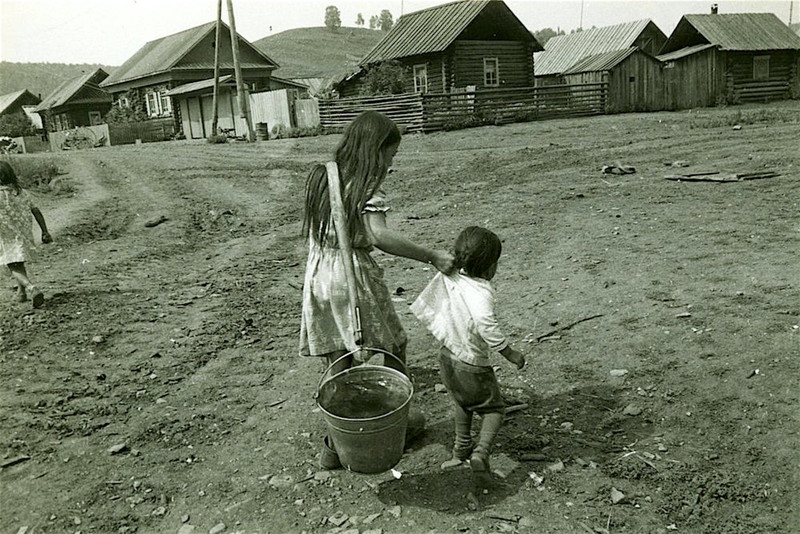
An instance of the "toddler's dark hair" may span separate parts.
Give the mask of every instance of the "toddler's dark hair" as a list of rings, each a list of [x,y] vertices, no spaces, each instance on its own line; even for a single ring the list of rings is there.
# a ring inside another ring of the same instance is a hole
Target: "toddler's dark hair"
[[[456,239],[454,252],[456,268],[464,270],[468,276],[482,277],[500,257],[502,250],[502,245],[498,236],[489,230],[476,226],[471,226],[464,229]]]

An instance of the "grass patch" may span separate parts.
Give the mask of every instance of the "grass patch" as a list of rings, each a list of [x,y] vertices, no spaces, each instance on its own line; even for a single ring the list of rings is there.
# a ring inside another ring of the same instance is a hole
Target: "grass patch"
[[[708,128],[731,127],[738,125],[767,124],[793,123],[800,121],[800,114],[788,112],[782,109],[755,109],[751,110],[738,110],[725,112],[712,115],[698,114],[690,119],[689,124],[689,129],[703,129]]]
[[[23,188],[45,193],[52,193],[57,195],[73,193],[73,188],[70,182],[62,178],[65,173],[61,172],[58,158],[48,154],[30,155],[10,157],[7,160],[16,173],[19,183]]]

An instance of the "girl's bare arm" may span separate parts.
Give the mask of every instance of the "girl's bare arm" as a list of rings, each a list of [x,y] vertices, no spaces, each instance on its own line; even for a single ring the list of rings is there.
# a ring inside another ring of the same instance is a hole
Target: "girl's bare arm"
[[[48,243],[52,241],[52,239],[48,231],[44,217],[40,210],[35,206],[30,209],[35,219],[41,230],[43,243]]]
[[[386,225],[385,214],[378,212],[372,212],[364,214],[364,220],[367,233],[373,245],[386,253],[407,258],[434,265],[441,272],[448,274],[453,271],[453,255],[446,251],[430,249],[412,242],[403,236],[400,232],[391,229]]]

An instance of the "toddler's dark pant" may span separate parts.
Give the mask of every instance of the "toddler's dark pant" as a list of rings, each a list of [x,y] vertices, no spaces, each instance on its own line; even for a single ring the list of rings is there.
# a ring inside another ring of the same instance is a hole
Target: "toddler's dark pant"
[[[446,347],[442,347],[440,354],[440,372],[442,380],[455,403],[455,435],[454,455],[460,459],[466,459],[472,447],[471,430],[473,414],[477,413],[482,415],[482,423],[479,440],[474,452],[490,454],[494,440],[503,422],[505,406],[494,371],[491,367],[474,366],[460,361]]]

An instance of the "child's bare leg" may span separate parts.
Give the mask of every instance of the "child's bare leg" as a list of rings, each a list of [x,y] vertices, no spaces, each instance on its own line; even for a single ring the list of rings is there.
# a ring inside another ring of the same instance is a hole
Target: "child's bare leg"
[[[17,282],[19,288],[18,290],[19,300],[23,301],[27,300],[26,290],[32,295],[34,309],[40,307],[44,301],[44,297],[41,291],[40,291],[33,285],[28,277],[24,262],[16,262],[7,264],[12,275]]]
[[[332,439],[326,433],[320,454],[319,461],[320,468],[328,470],[340,468],[341,464]],[[352,357],[342,358],[347,352],[345,351],[336,351],[331,353],[326,354],[323,364],[325,370],[329,370],[327,376],[331,377],[343,371],[352,366]]]
[[[20,288],[24,290],[32,285],[28,277],[25,266],[23,262],[8,263],[7,266],[16,282]]]

